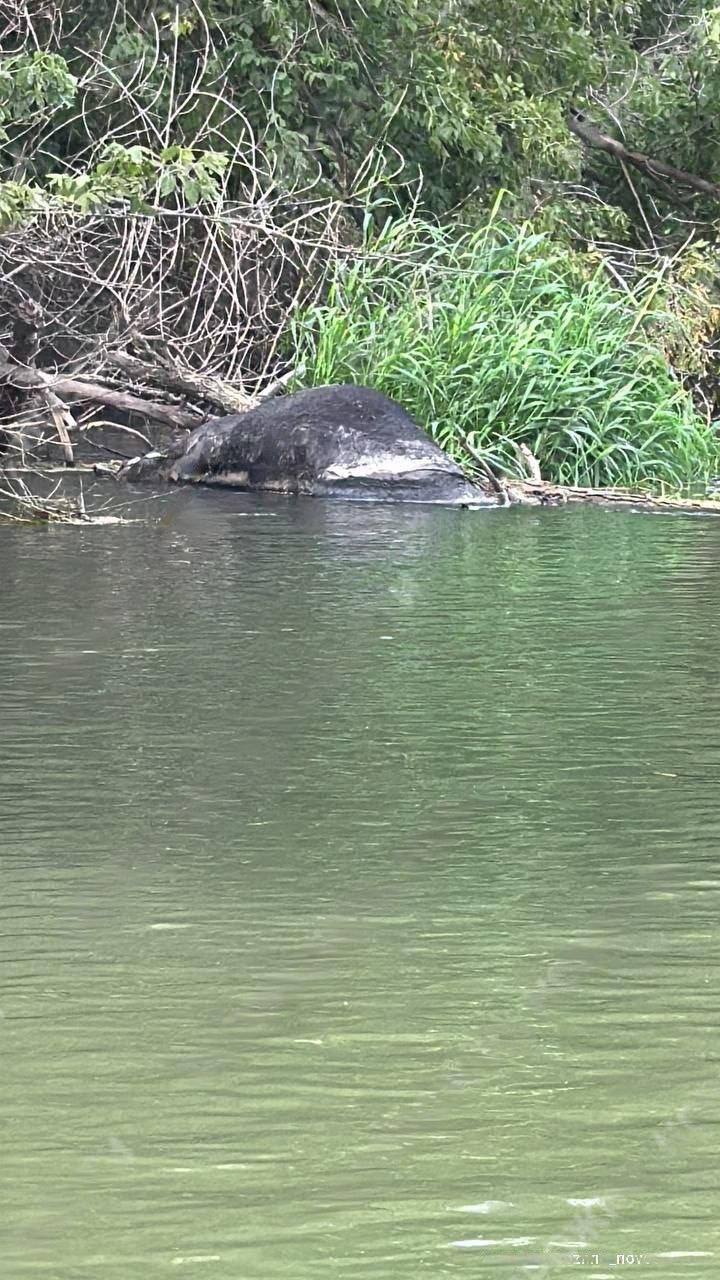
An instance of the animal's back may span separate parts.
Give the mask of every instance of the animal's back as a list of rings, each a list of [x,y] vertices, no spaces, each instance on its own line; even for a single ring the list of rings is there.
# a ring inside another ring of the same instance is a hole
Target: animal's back
[[[399,439],[416,439],[426,445],[429,437],[402,406],[373,388],[348,384],[303,389],[288,396],[266,400],[247,414],[233,415],[233,421],[244,434],[261,433],[264,437],[276,430],[286,432],[306,431],[319,438],[324,431],[331,435],[341,428],[358,431],[379,444],[396,444]]]
[[[248,412],[210,420],[193,431],[180,455],[168,460],[167,475],[171,481],[321,495],[384,498],[396,500],[465,503],[488,501],[480,488],[468,481],[459,465],[435,443],[401,406],[373,388],[351,385],[311,388],[280,398],[267,400]]]

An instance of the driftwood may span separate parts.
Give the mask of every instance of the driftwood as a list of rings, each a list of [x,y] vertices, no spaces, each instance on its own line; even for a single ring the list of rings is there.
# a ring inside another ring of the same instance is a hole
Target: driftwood
[[[123,350],[110,351],[106,357],[106,363],[119,369],[134,382],[147,386],[156,387],[163,391],[210,403],[216,412],[231,414],[247,412],[261,402],[278,394],[291,382],[302,376],[303,369],[295,368],[276,378],[252,395],[218,378],[204,374],[198,374],[181,366],[151,349],[146,348],[148,358],[142,359]]]
[[[68,432],[76,426],[65,401],[87,401],[178,430],[192,430],[207,418],[207,412],[183,402],[169,403],[168,396],[188,397],[209,405],[214,413],[245,413],[264,400],[281,392],[287,384],[299,376],[299,371],[293,369],[274,379],[253,396],[216,377],[196,373],[152,352],[153,360],[141,359],[123,349],[107,353],[104,364],[121,370],[131,382],[159,389],[163,399],[124,390],[94,379],[49,374],[35,368],[42,314],[36,303],[26,302],[18,307],[13,332],[13,344],[9,351],[0,346],[0,388],[5,394],[6,417],[13,420],[7,430],[19,433],[26,416],[36,418],[39,410],[51,419],[68,463],[74,461]]]
[[[88,401],[177,430],[191,431],[207,419],[208,414],[182,404],[153,399],[84,378],[72,378],[61,375],[54,376],[3,358],[0,348],[0,383],[15,393],[11,407],[14,426],[8,430],[20,430],[24,414],[34,414],[36,401],[52,417],[58,437],[65,447],[66,463],[72,464],[73,456],[68,433],[76,425],[64,401]],[[176,392],[182,388],[196,398],[211,402],[215,413],[246,413],[265,400],[280,393],[287,384],[298,376],[297,370],[292,370],[271,382],[252,397],[217,379],[163,366],[154,367],[125,353],[117,352],[108,357],[108,362],[124,369],[130,378]]]
[[[109,513],[105,509],[108,504],[95,511],[89,511],[86,506],[82,486],[76,498],[68,498],[59,492],[63,481],[59,480],[49,495],[42,497],[33,492],[22,478],[9,478],[5,472],[5,482],[0,484],[0,497],[5,499],[10,505],[0,513],[0,520],[23,524],[56,523],[75,525],[120,524],[137,523],[133,520]]]
[[[133,382],[183,396],[212,403],[219,411],[229,413],[245,412],[253,406],[254,400],[245,393],[216,378],[206,375],[196,375],[156,356],[154,363],[130,354],[125,349],[107,353],[106,363],[118,369]]]
[[[196,411],[152,400],[83,379],[74,379],[60,376],[49,379],[49,384],[60,396],[73,400],[88,400],[160,423],[173,428],[191,430],[204,420],[204,416]]]
[[[511,503],[552,506],[576,504],[594,505],[661,513],[672,513],[683,512],[720,515],[720,498],[697,499],[665,496],[655,496],[639,491],[615,488],[599,488],[576,486],[563,486],[541,481],[509,479],[507,483]]]
[[[647,176],[657,179],[662,179],[687,188],[716,200],[720,200],[720,184],[706,179],[629,148],[617,139],[605,134],[588,120],[582,112],[571,107],[568,116],[568,127],[580,140],[585,146],[600,150],[615,157],[620,163],[632,166]]]
[[[660,513],[680,511],[720,515],[720,498],[697,499],[651,495],[645,492],[621,488],[601,488],[559,485],[543,480],[539,461],[526,444],[520,442],[515,445],[515,452],[526,474],[525,478],[499,476],[467,438],[464,446],[491,482],[499,498],[499,505],[527,505],[560,506],[578,503],[630,510],[641,510]]]
[[[154,368],[130,356],[120,361],[116,352],[113,361],[126,369],[130,375],[174,391],[183,386],[194,396],[211,402],[216,413],[240,413],[249,411],[265,400],[280,393],[286,384],[297,377],[297,371],[293,370],[271,382],[254,396],[249,396],[215,378],[168,370],[162,367]],[[208,415],[198,410],[125,392],[94,381],[58,376],[49,380],[49,384],[61,397],[73,400],[88,400],[180,430],[192,430],[203,422]]]

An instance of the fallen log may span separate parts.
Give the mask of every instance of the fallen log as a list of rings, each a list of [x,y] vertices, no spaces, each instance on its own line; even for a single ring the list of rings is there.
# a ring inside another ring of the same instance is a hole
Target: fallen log
[[[500,505],[528,505],[561,506],[577,503],[659,512],[687,512],[720,514],[720,492],[716,498],[685,498],[677,496],[653,495],[643,491],[623,488],[604,488],[585,486],[564,486],[543,480],[539,461],[526,444],[520,442],[515,445],[516,456],[526,473],[524,479],[498,475],[467,438],[464,447],[491,481],[500,497]]]
[[[292,369],[271,381],[254,395],[250,395],[228,382],[210,375],[197,373],[159,355],[136,338],[133,343],[143,346],[150,358],[142,359],[124,349],[109,352],[106,357],[106,363],[119,369],[134,382],[209,403],[221,413],[231,414],[247,412],[256,407],[261,402],[278,394],[291,382],[299,379],[305,370],[301,367]]]
[[[50,385],[61,397],[73,400],[88,400],[160,423],[177,429],[190,430],[202,423],[204,416],[197,411],[148,399],[86,380],[57,376],[50,379]]]
[[[106,363],[119,369],[134,382],[157,387],[164,391],[210,402],[222,412],[229,413],[245,412],[258,402],[229,384],[211,376],[194,374],[165,362],[154,364],[130,354],[123,349],[108,353]]]
[[[511,504],[557,506],[581,503],[627,509],[638,509],[650,512],[685,512],[720,515],[720,495],[716,498],[689,498],[651,495],[645,492],[626,489],[558,485],[545,481],[507,479],[507,489]]]

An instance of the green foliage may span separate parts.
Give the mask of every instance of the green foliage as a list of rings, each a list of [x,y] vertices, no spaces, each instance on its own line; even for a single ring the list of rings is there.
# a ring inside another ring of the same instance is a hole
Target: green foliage
[[[22,53],[5,58],[0,64],[0,121],[6,127],[9,123],[23,124],[40,114],[45,117],[52,111],[73,104],[77,87],[77,79],[70,72],[64,58],[60,55],[43,51],[36,51],[30,54]]]
[[[51,193],[81,212],[90,212],[121,201],[133,211],[149,208],[153,195],[161,202],[171,195],[181,195],[187,205],[196,205],[217,200],[220,194],[219,179],[227,166],[227,157],[220,153],[208,152],[193,153],[189,148],[173,146],[156,153],[143,146],[124,147],[113,142],[102,150],[100,159],[90,172],[78,175],[58,174],[48,176],[48,186]]]
[[[9,134],[8,177],[43,182],[50,173],[77,176],[94,168],[106,143],[147,148],[156,157],[167,148],[225,153],[236,185],[257,167],[256,144],[267,158],[266,171],[286,186],[320,176],[328,191],[352,195],[372,151],[392,157],[397,184],[421,189],[424,207],[441,215],[457,207],[486,212],[500,186],[513,193],[507,210],[519,219],[538,216],[564,238],[637,239],[646,245],[648,222],[663,236],[684,236],[686,223],[668,189],[634,175],[634,190],[614,158],[583,151],[566,126],[568,104],[587,108],[601,126],[654,155],[711,176],[720,171],[720,141],[716,126],[720,97],[720,8],[692,0],[668,14],[646,0],[462,0],[276,0],[250,5],[234,0],[129,0],[120,8],[102,0],[71,28],[46,31],[47,48],[35,48],[36,33],[0,63],[0,125]],[[170,164],[161,188],[167,196],[181,188],[187,203],[209,198],[214,171],[183,176]],[[694,198],[694,212],[713,226],[719,209]],[[101,199],[103,173],[95,173],[94,188]]]
[[[515,444],[525,442],[539,459],[545,476],[563,483],[605,485],[645,483],[673,489],[705,479],[720,466],[720,446],[711,427],[696,414],[690,397],[668,371],[662,349],[650,331],[663,320],[660,280],[648,280],[636,294],[624,295],[612,286],[604,270],[526,228],[488,226],[458,236],[420,221],[404,218],[389,223],[361,257],[340,271],[327,301],[296,321],[294,339],[306,370],[304,378],[315,385],[354,381],[371,385],[396,398],[432,431],[439,443],[467,461],[465,441],[507,470],[517,466]]]
[[[243,6],[228,0],[202,6],[213,46],[206,82],[223,88],[219,96],[234,106],[275,160],[287,182],[320,171],[334,187],[349,193],[369,151],[379,145],[398,155],[400,179],[415,182],[422,171],[426,178],[425,199],[430,206],[442,211],[476,190],[493,191],[500,180],[514,188],[530,177],[560,179],[578,174],[578,152],[563,123],[563,93],[598,73],[592,41],[584,28],[574,30],[569,0],[552,0],[510,8],[504,3],[447,4],[444,0],[333,0],[325,6],[306,0],[279,0],[271,5]],[[177,40],[179,76],[187,91],[208,36],[203,23],[185,21],[182,38],[169,12],[161,29],[167,40]],[[217,127],[232,135],[231,113],[218,113]],[[197,127],[197,117],[188,112],[185,127]],[[149,64],[154,52],[148,40],[145,56]],[[147,79],[148,98],[156,86]]]
[[[47,204],[44,193],[31,184],[8,181],[0,184],[0,232],[20,223],[24,218],[45,208]]]
[[[85,173],[48,173],[44,189],[33,184],[12,182],[0,183],[0,229],[6,229],[20,221],[28,214],[60,205],[83,215],[118,205],[133,212],[152,210],[154,200],[162,202],[175,195],[186,207],[216,202],[220,196],[220,180],[227,165],[227,157],[221,153],[209,152],[194,153],[188,148],[173,146],[156,153],[142,146],[125,147],[113,142],[101,150],[98,162]]]
[[[220,213],[234,202],[305,189],[346,202],[358,223],[372,206],[379,226],[392,202],[429,219],[424,230],[412,216],[387,228],[400,257],[396,272],[381,241],[357,271],[338,278],[333,303],[302,328],[317,377],[378,377],[441,434],[449,421],[454,449],[464,437],[511,460],[513,440],[524,438],[559,479],[647,479],[672,485],[715,466],[714,436],[697,418],[667,362],[685,372],[712,413],[720,304],[717,257],[720,202],[619,164],[616,157],[582,147],[566,124],[571,105],[628,146],[708,178],[720,176],[720,7],[695,0],[669,8],[647,0],[313,0],[123,0],[100,0],[61,22],[62,6],[41,8],[23,35],[20,17],[0,41],[0,231],[48,208],[84,214],[195,209]],[[637,322],[648,264],[662,276],[662,300]],[[505,190],[504,215],[524,231],[486,232],[498,190]],[[586,249],[601,245],[610,271],[588,276]],[[475,236],[448,230],[456,220],[486,228]]]

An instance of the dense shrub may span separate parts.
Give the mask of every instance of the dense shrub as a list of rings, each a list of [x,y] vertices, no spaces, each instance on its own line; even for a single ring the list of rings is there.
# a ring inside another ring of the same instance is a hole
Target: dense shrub
[[[647,279],[632,293],[614,288],[601,263],[594,265],[530,230],[492,225],[460,235],[408,217],[387,225],[365,255],[341,267],[326,303],[304,313],[295,324],[295,341],[305,368],[304,379],[316,384],[350,381],[370,384],[403,402],[453,454],[466,455],[466,441],[510,470],[517,465],[515,444],[526,443],[539,460],[545,476],[561,482],[604,485],[645,483],[673,488],[706,478],[720,466],[720,449],[713,428],[696,412],[690,395],[670,372],[657,338],[665,323],[658,280]]]

